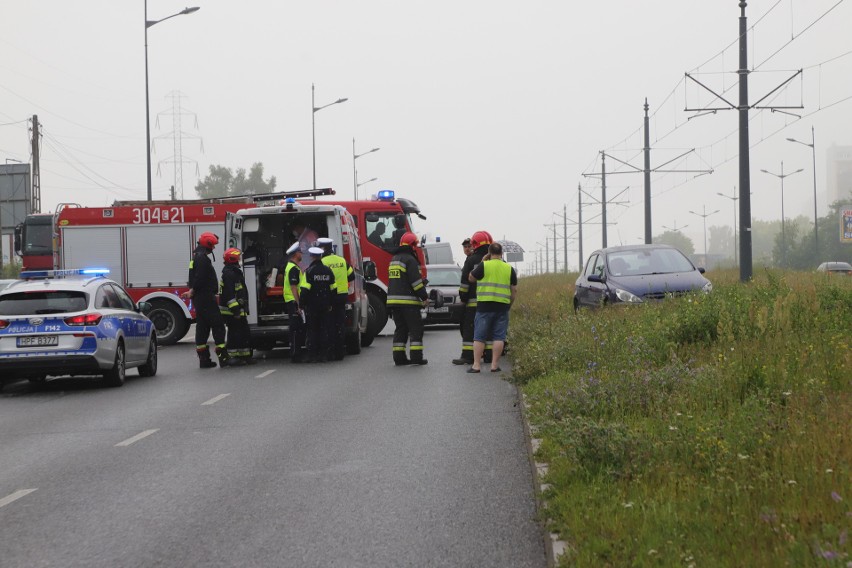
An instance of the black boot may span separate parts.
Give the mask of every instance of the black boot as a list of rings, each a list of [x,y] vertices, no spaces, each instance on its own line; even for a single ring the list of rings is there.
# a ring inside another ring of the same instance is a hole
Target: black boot
[[[410,365],[411,363],[407,357],[404,351],[394,351],[393,354],[394,365],[399,366]]]
[[[209,351],[209,347],[206,346],[202,349],[197,347],[197,353],[199,360],[199,367],[202,369],[212,368],[217,366],[217,364],[211,360],[210,352]]]
[[[428,360],[424,359],[422,350],[414,350],[416,351],[411,351],[410,356],[410,364],[415,365],[424,365],[428,364]]]
[[[225,367],[230,366],[232,357],[228,353],[226,348],[216,347],[215,351],[219,362],[219,365],[224,368]]]

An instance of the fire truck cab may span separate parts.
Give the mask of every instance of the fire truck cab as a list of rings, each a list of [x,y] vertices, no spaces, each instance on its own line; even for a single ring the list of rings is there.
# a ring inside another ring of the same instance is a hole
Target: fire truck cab
[[[386,305],[389,263],[399,243],[399,239],[406,231],[416,233],[415,218],[427,219],[413,201],[396,196],[393,190],[381,190],[371,200],[343,201],[334,201],[349,211],[353,217],[360,235],[361,248],[364,259],[375,262],[377,277],[373,280],[368,280],[365,284],[369,306],[369,334],[376,337],[387,324],[388,316]],[[418,248],[417,253],[421,268],[421,277],[426,278],[426,262],[422,249]]]
[[[304,227],[315,233],[317,238],[328,237],[334,241],[337,254],[343,257],[353,269],[355,277],[349,286],[349,294],[346,309],[346,347],[349,354],[358,354],[363,346],[370,346],[375,336],[368,325],[369,305],[365,283],[376,279],[376,267],[374,262],[363,258],[357,226],[351,213],[344,206],[318,201],[299,202],[288,198],[282,205],[244,209],[227,215],[225,235],[226,246],[240,248],[243,252],[243,270],[249,294],[248,320],[254,347],[263,350],[273,349],[278,343],[289,343],[289,323],[283,296],[283,272],[287,263],[286,250],[299,238],[295,227]],[[303,264],[307,265],[311,260],[306,258]]]

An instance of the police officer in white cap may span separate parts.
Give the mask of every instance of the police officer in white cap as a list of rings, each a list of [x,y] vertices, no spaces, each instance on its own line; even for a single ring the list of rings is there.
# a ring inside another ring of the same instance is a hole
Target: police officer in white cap
[[[283,272],[283,294],[288,315],[290,344],[290,358],[293,363],[302,363],[305,356],[302,352],[305,342],[305,314],[301,305],[300,288],[304,281],[304,274],[301,270],[302,254],[298,240],[290,246],[286,252],[288,260]]]
[[[349,284],[355,277],[353,268],[349,266],[344,258],[336,254],[334,250],[334,241],[330,238],[324,237],[318,239],[317,243],[324,251],[322,262],[331,269],[335,277],[335,292],[332,297],[332,318],[333,326],[331,339],[332,347],[331,359],[336,360],[342,360],[345,355],[345,330],[346,326],[345,315],[345,309],[349,294]]]
[[[308,252],[311,258],[311,263],[305,273],[304,280],[300,292],[301,305],[306,311],[307,335],[307,362],[323,362],[329,359],[331,320],[331,303],[334,292],[335,277],[333,271],[322,263],[323,248],[311,247]]]

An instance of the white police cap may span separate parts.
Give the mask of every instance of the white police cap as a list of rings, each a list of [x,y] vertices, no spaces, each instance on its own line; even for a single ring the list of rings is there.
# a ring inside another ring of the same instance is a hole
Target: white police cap
[[[317,239],[317,244],[322,247],[322,246],[326,246],[333,245],[334,241],[330,238],[324,237]]]
[[[317,247],[313,247],[309,248],[309,254],[319,256],[323,255],[325,251],[321,248]]]
[[[297,251],[299,250],[299,241],[295,242],[287,249],[286,253],[287,255],[291,255]]]

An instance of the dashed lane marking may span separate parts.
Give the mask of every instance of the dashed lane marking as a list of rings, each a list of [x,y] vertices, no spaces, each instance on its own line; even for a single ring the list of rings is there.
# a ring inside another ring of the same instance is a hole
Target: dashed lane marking
[[[212,405],[221,400],[229,396],[230,396],[231,393],[226,393],[217,396],[213,398],[202,403],[202,405]]]
[[[263,378],[275,372],[274,368],[270,370],[268,370],[256,376],[255,378]]]
[[[1,508],[37,490],[37,488],[33,488],[31,489],[27,489],[19,490],[1,499],[0,500],[0,508]]]
[[[115,445],[115,447],[125,447],[130,445],[158,431],[158,429],[150,429],[142,432]]]

